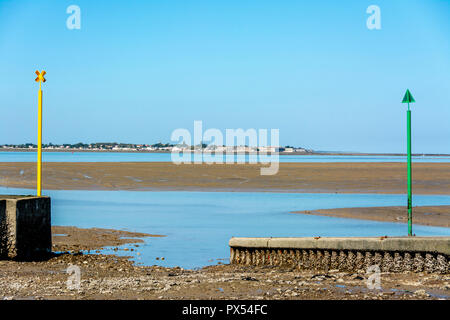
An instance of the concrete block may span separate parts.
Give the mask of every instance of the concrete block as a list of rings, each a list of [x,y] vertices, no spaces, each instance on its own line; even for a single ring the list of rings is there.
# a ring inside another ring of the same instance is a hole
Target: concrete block
[[[51,199],[48,197],[24,196],[12,196],[8,195],[4,196],[0,196],[0,257],[4,259],[31,260],[39,260],[47,258],[50,255],[52,247],[51,236]]]
[[[234,237],[230,239],[229,244],[230,247],[240,247],[263,248],[267,248],[268,246],[268,242],[270,238],[234,238]]]
[[[350,250],[403,252],[405,251],[412,252],[429,252],[450,255],[450,237],[356,237],[347,237],[335,238],[331,237],[317,238],[310,237],[292,238],[275,238],[232,238],[229,242],[230,247],[251,248],[297,249],[303,249],[346,250]]]

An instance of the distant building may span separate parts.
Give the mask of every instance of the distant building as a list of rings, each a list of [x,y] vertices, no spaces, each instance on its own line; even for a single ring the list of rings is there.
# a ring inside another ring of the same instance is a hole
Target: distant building
[[[259,147],[258,150],[259,152],[263,152],[272,153],[277,152],[280,148],[278,147],[268,146],[266,147]]]

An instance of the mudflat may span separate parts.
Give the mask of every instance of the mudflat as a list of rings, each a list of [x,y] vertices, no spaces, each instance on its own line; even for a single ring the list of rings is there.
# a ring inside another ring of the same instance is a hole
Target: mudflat
[[[121,235],[131,239],[122,239],[127,242],[136,243],[133,250],[140,252],[139,237],[147,237],[152,235],[115,230],[95,229],[84,229],[68,227],[54,227],[53,232],[54,254],[48,260],[31,262],[0,260],[0,299],[5,300],[25,299],[30,300],[65,299],[177,299],[266,299],[291,300],[295,299],[372,300],[388,299],[395,300],[450,299],[449,274],[406,273],[381,273],[382,290],[367,290],[369,275],[364,272],[342,272],[331,270],[320,273],[313,270],[300,270],[270,266],[259,267],[232,265],[217,265],[194,270],[188,270],[178,267],[138,266],[123,256],[88,253],[78,250],[94,249],[104,246],[117,245]],[[78,266],[80,271],[80,280],[79,287],[69,287],[68,282],[71,276],[67,269],[71,266]],[[150,237],[147,245],[152,245]]]
[[[184,164],[178,165],[168,162],[115,162],[71,163],[56,162],[43,164],[43,189],[93,190],[185,190],[208,191],[249,191],[335,193],[373,193],[396,194],[406,193],[406,164],[402,163],[281,163],[277,175],[260,175],[261,164]],[[414,163],[413,168],[413,190],[415,194],[450,194],[450,163]],[[36,172],[35,163],[5,163],[0,163],[0,186],[23,188],[35,188]]]
[[[345,218],[362,219],[367,220],[391,222],[398,222],[407,223],[407,215],[406,206],[392,206],[390,207],[371,207],[349,208],[328,209],[297,211],[292,213],[318,215]],[[443,206],[421,206],[413,207],[413,223],[421,225],[446,227],[450,227],[450,205],[445,205]]]

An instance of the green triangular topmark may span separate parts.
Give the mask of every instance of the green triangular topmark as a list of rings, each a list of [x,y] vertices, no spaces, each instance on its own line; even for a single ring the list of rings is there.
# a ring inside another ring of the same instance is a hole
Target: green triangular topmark
[[[414,103],[415,101],[412,95],[409,90],[408,88],[404,96],[402,103]]]

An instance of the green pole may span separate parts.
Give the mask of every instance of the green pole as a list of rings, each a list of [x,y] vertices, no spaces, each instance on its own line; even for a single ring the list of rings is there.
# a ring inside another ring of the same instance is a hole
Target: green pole
[[[407,180],[408,196],[408,235],[412,237],[412,184],[411,151],[411,112],[409,107],[409,103],[408,102],[407,119],[407,176],[408,182]]]
[[[410,103],[416,102],[408,88],[401,103],[408,103],[407,118],[407,178],[408,200],[407,206],[408,216],[408,235],[410,236],[414,235],[412,233],[412,171],[411,164],[412,166],[411,155],[411,118]]]

